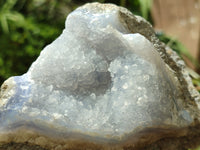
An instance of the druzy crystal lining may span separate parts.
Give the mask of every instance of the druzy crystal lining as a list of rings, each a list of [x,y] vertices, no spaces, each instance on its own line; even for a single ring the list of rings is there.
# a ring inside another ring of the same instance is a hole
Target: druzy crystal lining
[[[63,33],[53,42],[49,45],[45,47],[36,61],[32,65],[26,74],[8,79],[13,88],[8,88],[7,91],[13,93],[8,97],[1,96],[0,116],[1,130],[10,126],[18,124],[26,126],[32,123],[38,128],[43,124],[52,126],[55,130],[61,128],[68,132],[80,133],[88,135],[95,135],[105,138],[109,136],[119,137],[132,132],[139,127],[146,126],[178,125],[180,122],[189,123],[191,119],[184,119],[178,111],[182,109],[177,106],[173,82],[167,73],[167,69],[164,64],[158,53],[153,46],[145,37],[138,33],[131,33],[124,27],[119,18],[118,11],[112,11],[108,9],[102,10],[95,9],[79,8],[73,12],[67,17]],[[174,108],[177,111],[169,111]]]

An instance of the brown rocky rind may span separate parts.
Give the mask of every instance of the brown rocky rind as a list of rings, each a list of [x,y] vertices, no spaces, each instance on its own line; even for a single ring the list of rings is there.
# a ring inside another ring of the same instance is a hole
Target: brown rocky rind
[[[77,138],[64,138],[44,135],[33,129],[20,128],[10,133],[2,134],[0,137],[1,144],[0,145],[0,149],[4,150],[6,149],[13,150],[17,149],[40,150],[46,150],[50,149],[54,150],[89,150],[87,149],[94,150],[131,150],[186,150],[189,148],[194,148],[199,145],[200,141],[200,128],[199,124],[194,125],[190,126],[186,128],[179,129],[173,128],[148,128],[133,135],[127,136],[127,138],[119,142],[107,143],[105,142],[87,140],[86,138],[81,138],[80,136]]]

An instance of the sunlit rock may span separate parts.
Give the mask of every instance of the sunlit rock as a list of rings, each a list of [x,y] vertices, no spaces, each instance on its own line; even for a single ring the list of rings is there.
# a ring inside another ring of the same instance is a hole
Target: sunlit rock
[[[150,25],[141,18],[133,16],[125,9],[109,4],[105,5],[96,3],[85,5],[77,9],[68,16],[65,23],[65,28],[60,36],[53,42],[44,48],[38,58],[24,75],[10,78],[2,85],[0,98],[0,143],[4,146],[8,143],[12,142],[17,144],[22,143],[37,145],[50,149],[58,147],[62,149],[77,149],[81,144],[88,148],[94,149],[101,148],[127,148],[125,147],[137,148],[142,143],[151,144],[170,135],[179,137],[189,135],[188,127],[194,124],[194,120],[198,120],[198,101],[199,96],[193,88],[190,92],[187,85],[190,83],[185,80],[188,76],[184,74],[180,64],[175,62],[176,55],[169,50],[165,50],[156,38]],[[151,139],[147,138],[150,136],[154,137]]]

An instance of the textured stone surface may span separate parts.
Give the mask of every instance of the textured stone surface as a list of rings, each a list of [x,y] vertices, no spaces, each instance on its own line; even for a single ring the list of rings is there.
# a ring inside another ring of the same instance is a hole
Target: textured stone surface
[[[39,145],[39,148],[56,149],[79,149],[83,148],[98,149],[127,149],[140,148],[150,144],[149,148],[157,146],[165,140],[165,143],[170,142],[170,138],[181,139],[185,141],[183,137],[187,136],[191,138],[198,137],[199,133],[198,125],[199,123],[199,94],[194,88],[188,74],[184,68],[184,62],[171,50],[165,47],[156,37],[150,24],[140,17],[132,15],[129,11],[124,8],[109,4],[103,4],[94,3],[87,4],[77,9],[67,17],[63,33],[52,43],[44,48],[37,60],[34,62],[26,74],[16,77],[12,77],[5,81],[1,88],[0,101],[0,148],[11,147],[10,143],[15,143],[11,146],[22,146]],[[177,144],[177,148],[182,143]]]

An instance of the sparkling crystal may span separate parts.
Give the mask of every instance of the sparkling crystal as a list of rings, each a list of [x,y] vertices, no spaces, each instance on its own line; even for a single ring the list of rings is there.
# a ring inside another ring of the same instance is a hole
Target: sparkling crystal
[[[103,10],[82,8],[78,8],[67,17],[63,33],[54,41],[43,49],[39,57],[31,66],[27,73],[21,76],[12,77],[3,84],[9,86],[6,90],[1,92],[0,113],[0,131],[4,131],[8,128],[11,129],[22,126],[31,126],[41,131],[45,127],[44,132],[53,133],[54,130],[59,133],[81,133],[81,134],[100,137],[106,139],[111,135],[111,140],[116,139],[121,139],[121,137],[134,131],[139,127],[144,126],[148,126],[171,125],[180,126],[180,121],[184,122],[184,125],[190,123],[191,119],[187,112],[183,111],[184,118],[179,116],[178,112],[175,114],[170,110],[176,106],[176,102],[175,88],[173,82],[167,73],[167,69],[159,54],[155,49],[152,43],[139,33],[130,33],[128,29],[123,25],[119,19],[117,11],[107,9]],[[177,119],[172,119],[174,115]]]

